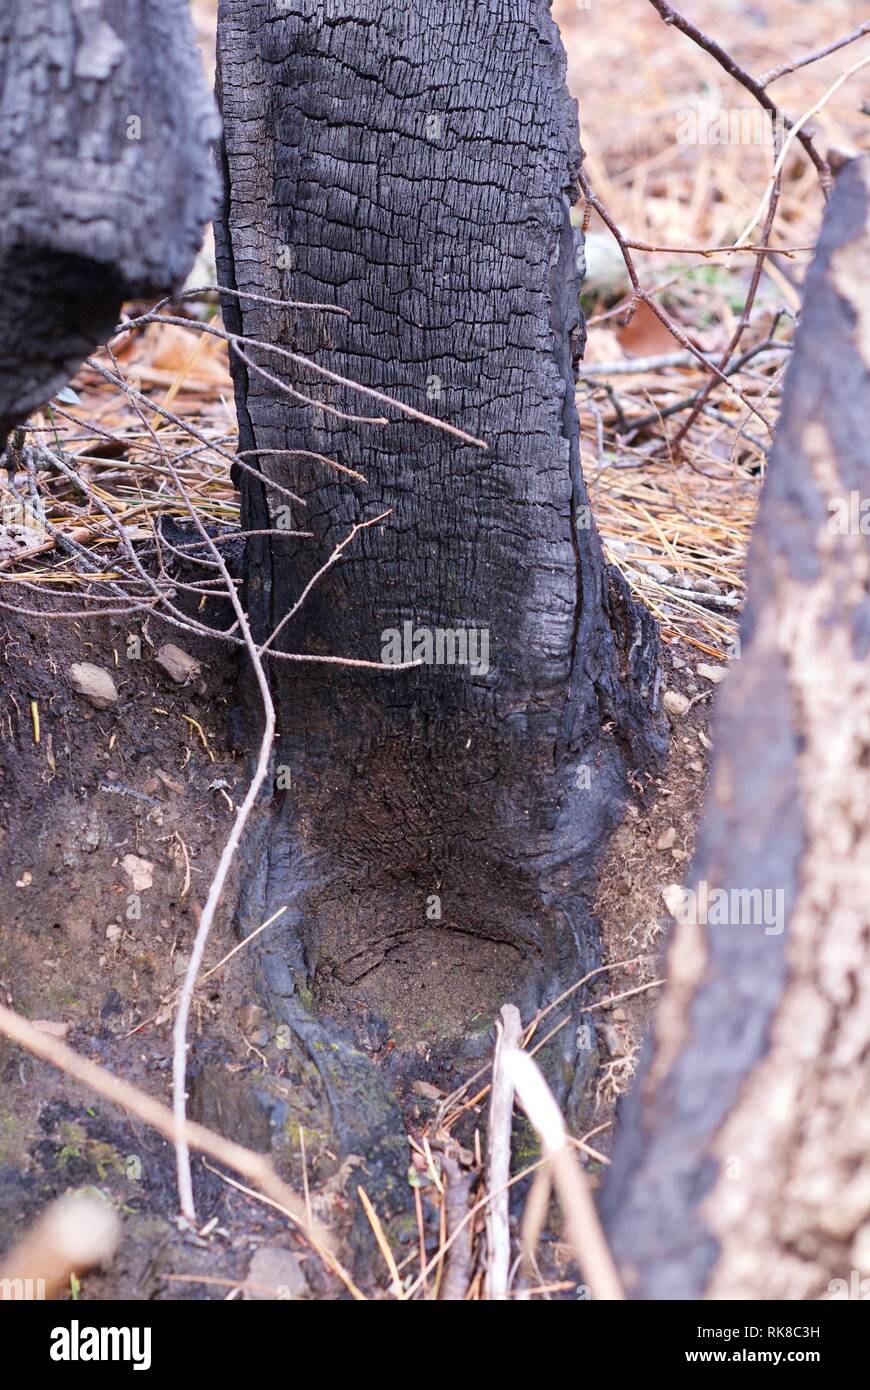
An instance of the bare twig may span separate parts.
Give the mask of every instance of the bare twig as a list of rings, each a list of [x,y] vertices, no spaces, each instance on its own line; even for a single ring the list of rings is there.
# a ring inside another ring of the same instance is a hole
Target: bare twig
[[[490,1191],[500,1193],[489,1205],[486,1218],[487,1248],[486,1295],[489,1300],[504,1301],[508,1296],[510,1256],[509,1201],[505,1184],[510,1176],[511,1136],[514,1088],[512,1077],[503,1060],[506,1052],[519,1046],[522,1038],[522,1024],[519,1012],[515,1005],[507,1004],[502,1007],[500,1021],[496,1021],[496,1039],[487,1141],[487,1183]]]
[[[726,384],[739,398],[749,411],[760,419],[772,437],[773,431],[770,423],[745,394],[730,382],[721,367],[710,361],[700,349],[695,346],[683,331],[658,304],[652,295],[641,286],[639,276],[625,238],[617,224],[592,189],[585,172],[581,169],[579,179],[588,206],[593,207],[614,237],[621,250],[632,286],[632,303],[626,315],[626,322],[630,319],[638,303],[643,302],[683,347],[713,373],[716,378]],[[763,257],[757,257],[755,270],[760,274],[759,268],[763,262]],[[725,360],[731,357],[730,349]]]
[[[344,539],[338,543],[327,560],[315,573],[305,586],[294,604],[280,620],[265,643],[259,649],[260,657],[270,650],[274,642],[287,623],[291,621],[303,604],[313,588],[341,557],[345,549],[354,539],[359,532],[383,521],[391,514],[391,509],[373,518],[355,525]]]
[[[846,35],[824,47],[793,61],[784,63],[758,77],[758,85],[765,89],[783,77],[826,57],[861,38],[870,31],[870,19]]]
[[[268,680],[245,613],[222,556],[203,525],[198,513],[188,501],[190,514],[221,573],[254,670],[264,715],[263,727],[257,761],[247,792],[236,814],[230,833],[223,850],[199,922],[180,994],[173,1035],[173,1108],[176,1120],[176,1150],[181,1213],[194,1225],[195,1219],[189,1152],[185,1129],[186,1107],[186,1037],[189,1014],[198,975],[211,926],[235,855],[249,817],[269,770],[276,722],[275,711]]]
[[[465,1221],[474,1174],[462,1168],[457,1158],[448,1152],[440,1156],[445,1187],[444,1209],[447,1239],[456,1234],[456,1239],[445,1258],[444,1276],[439,1291],[439,1301],[462,1301],[467,1291],[471,1275],[473,1255],[473,1234],[471,1225]]]
[[[678,29],[713,57],[725,72],[750,92],[771,117],[775,127],[779,124],[789,131],[794,124],[777,105],[765,90],[765,86],[739,65],[730,53],[717,41],[708,35],[678,11],[666,0],[649,0],[665,23]],[[826,197],[832,186],[832,176],[830,166],[817,150],[811,137],[806,131],[800,131],[798,138],[817,171]]]
[[[515,1048],[505,1050],[504,1064],[512,1080],[520,1102],[539,1135],[565,1216],[567,1230],[579,1269],[594,1299],[613,1301],[625,1298],[617,1268],[604,1235],[585,1177],[572,1150],[559,1108],[538,1066],[527,1053]]]
[[[164,315],[151,311],[121,326],[116,332],[126,331],[149,322],[163,323],[201,331],[226,341],[246,365],[265,376],[274,384],[289,394],[298,396],[302,395],[251,360],[240,344],[272,353],[320,376],[325,380],[366,396],[399,411],[415,421],[431,426],[483,451],[489,450],[486,442],[444,421],[431,416],[385,393],[334,372],[302,354],[240,334],[234,334],[213,324],[196,323],[173,315]],[[389,423],[380,417],[373,418],[345,416],[368,423],[382,424]],[[321,401],[304,397],[311,403],[322,409],[336,413],[334,408]]]
[[[755,261],[749,287],[740,318],[720,361],[718,371],[708,377],[707,382],[698,394],[688,417],[683,423],[671,443],[671,448],[677,450],[700,414],[732,356],[736,351],[750,323],[753,308],[760,286],[766,258],[760,255]],[[781,189],[781,179],[777,175],[770,195],[765,222],[761,238],[763,243],[769,242],[777,214]],[[779,132],[774,131],[775,141],[779,140]]]
[[[398,1300],[403,1301],[406,1297],[399,1272],[393,1254],[379,1218],[375,1209],[363,1187],[358,1184],[357,1194],[370,1225],[390,1275],[392,1283],[392,1290]]]
[[[287,910],[286,905],[278,909],[254,930],[246,936],[201,977],[200,984],[204,982],[225,965],[240,951],[245,948],[264,931],[282,916]]]
[[[790,148],[795,138],[800,138],[800,133],[810,119],[821,111],[828,102],[851,77],[870,64],[870,53],[865,58],[850,66],[800,118],[792,127],[783,143],[775,161],[773,174],[757,210],[741,234],[737,239],[738,243],[745,243],[763,216],[765,208],[771,198]]]

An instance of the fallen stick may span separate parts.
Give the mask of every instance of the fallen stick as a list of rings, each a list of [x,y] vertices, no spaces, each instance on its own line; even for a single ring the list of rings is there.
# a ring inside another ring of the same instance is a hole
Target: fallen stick
[[[447,1237],[457,1236],[446,1258],[444,1275],[438,1295],[440,1301],[464,1301],[471,1279],[473,1256],[473,1226],[465,1220],[468,1210],[470,1193],[474,1175],[462,1168],[457,1159],[445,1152],[441,1157],[442,1173],[445,1185],[446,1231]]]
[[[497,1033],[489,1114],[487,1168],[487,1185],[490,1192],[499,1194],[491,1201],[486,1213],[487,1264],[485,1290],[487,1299],[500,1301],[507,1300],[510,1262],[509,1197],[507,1185],[510,1174],[511,1136],[514,1090],[514,1081],[504,1063],[506,1053],[519,1048],[522,1040],[522,1021],[517,1007],[507,1003],[501,1010],[501,1021],[496,1023]]]
[[[580,1272],[594,1300],[622,1301],[625,1296],[617,1268],[603,1232],[596,1208],[583,1173],[572,1149],[560,1110],[540,1069],[528,1053],[515,1047],[505,1049],[502,1064],[530,1121],[538,1133],[565,1218],[566,1231]]]

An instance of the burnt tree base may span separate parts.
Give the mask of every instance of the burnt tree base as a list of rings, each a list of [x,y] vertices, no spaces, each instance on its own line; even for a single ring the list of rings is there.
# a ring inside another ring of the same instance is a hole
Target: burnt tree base
[[[437,7],[353,1],[339,25],[325,3],[276,19],[239,0],[224,0],[220,11],[218,60],[227,196],[216,234],[221,282],[243,296],[224,303],[227,328],[262,343],[234,361],[241,448],[261,474],[240,476],[244,526],[274,532],[250,541],[244,600],[261,641],[283,622],[270,667],[278,717],[275,785],[249,846],[248,892],[239,923],[248,932],[285,904],[288,914],[251,946],[269,1004],[317,1067],[329,1096],[339,1147],[389,1171],[399,1201],[407,1202],[406,1152],[396,1098],[418,1079],[450,1091],[490,1053],[492,1019],[507,998],[529,1016],[599,961],[592,907],[599,860],[632,792],[643,787],[663,751],[656,711],[658,655],[656,627],[605,560],[581,473],[574,370],[582,345],[582,239],[571,218],[580,162],[576,110],[565,89],[565,57],[546,0],[524,0],[510,11],[453,0]],[[487,661],[374,670],[326,664],[330,656],[383,662],[387,641],[409,623],[414,631],[476,634],[487,642]],[[546,1051],[551,1078],[568,1109],[576,1108],[595,1052],[566,1025]],[[483,449],[359,395],[346,381],[378,390],[485,443]],[[382,518],[355,539],[288,622],[299,593],[356,523]],[[286,509],[275,482],[300,495],[291,520],[309,539],[274,534]],[[274,349],[294,350],[346,380],[332,381]],[[281,307],[277,299],[341,306],[347,315]],[[313,455],[330,457],[358,476],[340,475]],[[326,408],[281,393],[279,380]]]
[[[277,747],[276,765],[291,768],[291,791],[266,796],[245,849],[244,887],[237,919],[242,937],[284,907],[280,920],[250,946],[259,993],[277,1027],[284,1025],[319,1072],[331,1115],[333,1144],[341,1153],[363,1155],[382,1198],[397,1188],[401,1207],[408,1201],[406,1127],[401,1114],[414,1099],[413,1082],[426,1081],[449,1093],[492,1056],[494,1018],[505,1001],[515,1002],[527,1020],[602,962],[594,902],[602,854],[626,807],[654,765],[651,752],[636,762],[636,785],[614,771],[606,795],[599,781],[594,806],[585,779],[559,829],[559,849],[547,856],[527,852],[521,824],[514,827],[512,852],[487,855],[472,843],[460,849],[432,824],[422,836],[408,835],[408,761],[420,757],[420,740],[409,732],[388,751],[341,748],[336,729],[331,770],[312,777],[305,797],[306,761],[292,739]],[[593,1016],[579,1012],[590,996],[580,989],[556,1018],[572,1017],[538,1057],[573,1128],[579,1129],[588,1117],[589,1089],[599,1063]],[[652,622],[634,612],[617,571],[607,580],[637,620],[635,657],[644,662],[643,682],[655,685],[658,647]],[[384,698],[384,684],[401,678],[371,674],[357,708],[360,722],[374,721]],[[464,748],[472,739],[497,745],[498,733],[478,721],[451,725],[451,747]],[[416,816],[429,816],[429,802],[419,802]],[[376,833],[370,824],[373,802],[379,813]],[[482,798],[478,810],[484,820],[489,807]]]

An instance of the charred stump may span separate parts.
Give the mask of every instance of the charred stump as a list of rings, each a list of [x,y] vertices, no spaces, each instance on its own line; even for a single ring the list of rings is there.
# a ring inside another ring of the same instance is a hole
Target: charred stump
[[[489,1049],[491,1020],[507,997],[530,1012],[598,960],[592,905],[598,861],[632,791],[652,769],[663,747],[654,719],[658,645],[653,623],[603,557],[581,472],[574,367],[584,339],[580,312],[582,239],[571,223],[581,156],[561,41],[545,0],[524,0],[508,9],[461,0],[393,5],[366,0],[293,6],[221,0],[218,51],[227,197],[216,233],[222,283],[244,295],[342,306],[348,317],[227,296],[224,315],[231,331],[304,355],[342,377],[388,394],[485,442],[484,451],[249,343],[234,365],[242,451],[270,479],[303,497],[291,520],[314,539],[267,537],[250,542],[245,599],[261,641],[284,619],[306,584],[356,523],[390,512],[381,524],[362,532],[281,632],[275,649],[310,659],[270,663],[279,718],[276,791],[250,855],[243,931],[287,903],[289,914],[253,946],[269,997],[321,1070],[344,1148],[371,1156],[381,1141],[404,1162],[404,1141],[390,1088],[422,1075],[447,1086]],[[244,525],[260,530],[288,525],[286,498],[246,472],[241,477]],[[565,1028],[550,1052],[564,1099],[578,1067],[574,1030]],[[426,664],[396,673],[317,663],[328,656],[380,662],[421,655]],[[290,397],[248,363],[255,363],[324,408]],[[330,457],[366,480],[339,474],[310,455]]]

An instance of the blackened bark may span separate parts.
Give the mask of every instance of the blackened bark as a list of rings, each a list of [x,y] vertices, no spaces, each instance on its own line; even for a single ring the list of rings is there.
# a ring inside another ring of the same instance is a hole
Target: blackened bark
[[[313,664],[272,663],[281,729],[277,760],[293,777],[257,857],[260,897],[248,904],[248,929],[272,908],[290,902],[289,926],[260,938],[260,964],[323,1072],[336,1058],[299,999],[313,987],[315,1002],[353,1027],[359,1045],[416,1074],[462,1049],[471,1033],[488,1049],[491,1018],[507,994],[528,1010],[571,980],[596,956],[590,909],[598,857],[623,809],[631,777],[643,778],[662,750],[653,719],[658,650],[653,624],[604,560],[581,474],[573,367],[583,339],[579,305],[582,248],[569,218],[580,160],[575,107],[566,93],[562,45],[545,1],[413,3],[221,0],[218,55],[228,195],[216,234],[222,283],[248,293],[342,305],[349,318],[229,299],[224,308],[230,328],[307,354],[339,374],[397,397],[486,441],[485,453],[389,410],[385,427],[345,420],[283,397],[271,383],[236,366],[242,449],[259,451],[259,468],[303,496],[308,506],[294,517],[315,539],[254,542],[248,558],[247,601],[258,631],[265,638],[354,523],[392,509],[385,523],[362,534],[281,634],[280,650],[380,661],[384,633],[402,627],[483,630],[489,637],[489,670],[432,665],[394,675]],[[342,411],[370,415],[372,401],[254,348],[247,351],[282,378]],[[243,475],[244,519],[249,526],[273,526],[285,499]],[[303,459],[269,455],[281,449],[316,450],[364,474],[365,486]],[[356,1091],[345,1115],[349,1145],[365,1144],[362,1106]],[[577,1058],[571,1029],[564,1029],[563,1079]]]
[[[124,297],[157,295],[179,286],[190,268],[214,205],[217,186],[210,150],[219,128],[192,36],[186,0],[5,0],[0,12],[0,451],[8,431],[68,380],[87,353],[113,329]]]
[[[604,1197],[609,1232],[633,1296],[647,1298],[811,1299],[849,1289],[851,1271],[870,1273],[870,1148],[866,1099],[870,1085],[870,667],[870,452],[867,440],[870,409],[870,161],[850,163],[836,185],[811,273],[753,544],[741,654],[722,690],[711,793],[688,886],[730,894],[722,920],[688,920],[673,929],[668,986],[646,1062],[628,1106]]]

